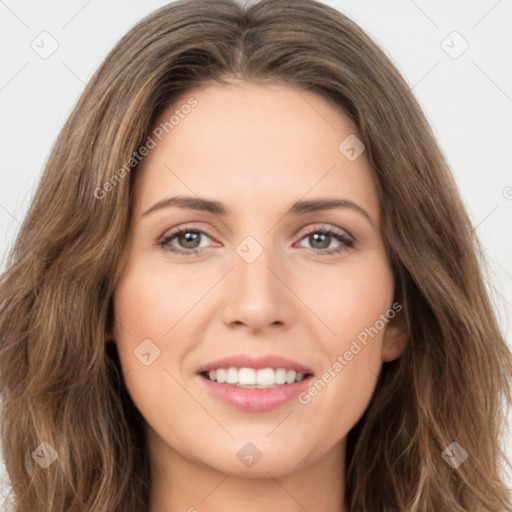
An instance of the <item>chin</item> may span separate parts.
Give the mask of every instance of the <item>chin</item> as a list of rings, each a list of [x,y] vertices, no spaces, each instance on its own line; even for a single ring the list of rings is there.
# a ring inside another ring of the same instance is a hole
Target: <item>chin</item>
[[[236,442],[236,447],[233,449],[229,448],[210,453],[208,459],[201,459],[202,463],[222,473],[230,473],[234,476],[246,478],[268,478],[269,474],[275,477],[285,476],[307,465],[305,461],[298,455],[302,452],[288,447],[285,449],[275,449],[267,442],[266,446],[263,440],[258,443],[257,441],[251,444]]]

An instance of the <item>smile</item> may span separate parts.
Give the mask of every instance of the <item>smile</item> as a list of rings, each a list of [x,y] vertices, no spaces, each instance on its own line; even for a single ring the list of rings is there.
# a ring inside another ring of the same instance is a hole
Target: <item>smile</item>
[[[254,388],[260,389],[274,387],[278,385],[287,385],[302,381],[308,374],[280,368],[275,369],[270,367],[258,369],[247,367],[237,368],[233,366],[228,368],[220,368],[207,372],[203,372],[201,375],[213,382],[229,384],[239,387]]]
[[[279,354],[255,354],[241,353],[228,356],[206,364],[198,368],[196,377],[198,384],[212,396],[225,404],[243,411],[262,412],[277,408],[289,402],[310,385],[313,375],[313,370],[299,362]]]

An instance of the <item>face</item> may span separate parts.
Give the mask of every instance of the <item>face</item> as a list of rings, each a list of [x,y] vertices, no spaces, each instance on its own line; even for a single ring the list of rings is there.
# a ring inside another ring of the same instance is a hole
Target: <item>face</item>
[[[237,82],[193,90],[163,113],[155,126],[168,121],[178,108],[180,113],[145,157],[138,171],[129,246],[114,296],[115,326],[111,334],[116,343],[128,391],[147,423],[151,454],[160,458],[247,476],[290,474],[330,458],[338,462],[348,433],[368,407],[383,362],[399,357],[405,345],[401,316],[394,301],[394,281],[380,231],[380,207],[372,174],[364,152],[358,158],[354,139],[339,145],[356,130],[339,108],[319,95],[284,85]],[[338,205],[319,209],[322,200],[338,200]],[[175,196],[189,198],[192,202],[164,201]]]

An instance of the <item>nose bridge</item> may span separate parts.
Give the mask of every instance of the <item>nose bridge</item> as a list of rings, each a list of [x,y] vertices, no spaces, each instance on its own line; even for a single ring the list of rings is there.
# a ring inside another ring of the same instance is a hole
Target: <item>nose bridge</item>
[[[282,282],[281,269],[285,267],[279,264],[278,248],[272,246],[272,236],[265,236],[265,246],[253,236],[246,236],[235,249],[236,253],[233,260],[234,264],[233,270],[230,274],[230,287],[224,312],[224,320],[228,323],[243,323],[254,329],[259,329],[274,323],[286,323],[290,321],[291,306],[290,301],[290,292]]]

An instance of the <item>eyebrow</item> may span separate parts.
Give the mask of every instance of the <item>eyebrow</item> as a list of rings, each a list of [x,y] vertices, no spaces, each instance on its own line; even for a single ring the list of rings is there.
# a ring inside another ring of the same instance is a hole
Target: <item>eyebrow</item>
[[[174,196],[160,200],[143,213],[142,216],[146,216],[158,210],[171,207],[204,211],[217,215],[228,215],[230,212],[223,204],[217,201],[198,197]],[[338,198],[319,198],[319,199],[304,201],[298,201],[293,204],[286,214],[298,215],[318,211],[339,208],[354,210],[360,214],[375,228],[374,222],[368,212],[362,207],[350,200]]]

